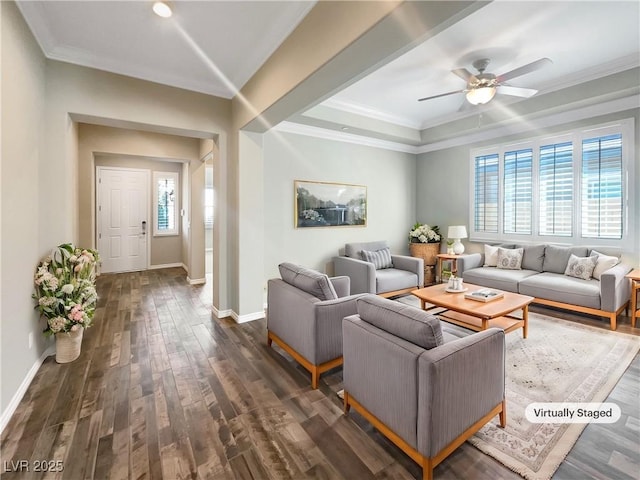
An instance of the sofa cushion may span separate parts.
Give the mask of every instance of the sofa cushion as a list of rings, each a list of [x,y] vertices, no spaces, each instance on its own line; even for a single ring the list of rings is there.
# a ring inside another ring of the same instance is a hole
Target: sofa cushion
[[[484,266],[491,267],[496,267],[498,260],[498,252],[499,246],[493,246],[485,244],[484,247]]]
[[[555,273],[543,272],[529,277],[520,281],[519,286],[519,293],[543,299],[582,306],[590,308],[599,309],[601,304],[600,297],[600,281],[586,280]]]
[[[587,257],[587,247],[564,247],[549,245],[545,246],[545,255],[543,265],[543,272],[563,274],[566,270],[570,255],[573,254],[579,257]]]
[[[362,258],[363,260],[374,264],[376,270],[391,268],[394,266],[392,261],[390,249],[388,247],[374,251],[364,250],[361,251]]]
[[[377,270],[375,279],[376,285],[376,293],[383,293],[415,287],[418,288],[418,274],[409,271],[392,268]]]
[[[345,256],[358,259],[362,259],[361,251],[364,250],[374,251],[382,249],[388,247],[387,241],[374,241],[372,242],[367,242],[349,243],[345,244]]]
[[[440,322],[438,318],[418,308],[372,295],[368,295],[357,299],[357,312],[363,320],[389,333],[426,349],[431,349],[444,343]]]
[[[602,273],[618,264],[621,261],[618,257],[606,255],[599,252],[593,249],[589,255],[597,257],[597,262],[592,274],[593,278],[600,280]]]
[[[497,268],[502,269],[516,270],[520,270],[522,262],[523,256],[523,248],[518,248],[512,249],[498,248],[498,257]]]
[[[334,288],[327,275],[307,268],[290,263],[286,262],[279,265],[279,269],[282,280],[289,284],[314,296],[321,300],[330,300],[338,298]]]
[[[587,280],[591,279],[597,260],[597,256],[582,257],[578,257],[571,253],[564,275],[570,276]]]
[[[530,270],[511,270],[499,269],[495,267],[481,267],[463,271],[463,278],[464,282],[491,288],[518,293],[518,284],[521,280],[530,276],[538,274],[538,272]]]
[[[523,269],[529,270],[533,270],[539,272],[543,272],[543,266],[545,255],[545,244],[541,245],[522,246],[523,250],[523,257],[521,267]]]

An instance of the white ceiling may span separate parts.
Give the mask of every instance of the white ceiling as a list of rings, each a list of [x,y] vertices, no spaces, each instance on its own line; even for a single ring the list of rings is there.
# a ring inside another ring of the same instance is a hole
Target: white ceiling
[[[463,115],[457,111],[464,102],[464,95],[460,94],[419,102],[418,98],[464,89],[466,83],[450,70],[463,67],[474,73],[472,62],[483,57],[491,59],[486,73],[501,74],[544,57],[551,59],[553,64],[537,71],[509,81],[510,85],[538,89],[541,94],[580,83],[640,65],[640,2],[586,2],[496,1],[480,9],[446,30],[337,94],[323,105],[369,116],[421,130]],[[494,103],[520,101],[517,97],[496,96]]]
[[[554,2],[495,1],[353,84],[322,104],[329,111],[356,113],[420,130],[475,113],[458,111],[464,100],[463,94],[417,103],[418,98],[465,88],[464,81],[450,72],[453,68],[464,67],[473,72],[471,63],[478,58],[491,58],[487,72],[500,74],[543,57],[549,57],[554,63],[540,70],[512,80],[509,84],[538,89],[540,95],[640,65],[640,2],[636,1]],[[231,99],[315,4],[311,1],[174,1],[174,16],[168,20],[157,17],[151,10],[152,1],[19,1],[18,5],[48,58],[64,61]],[[517,101],[529,101],[505,96],[491,102],[488,106]]]
[[[314,5],[315,1],[172,1],[174,15],[169,19],[163,19],[152,12],[153,1],[51,1],[18,1],[17,4],[45,54],[49,58],[231,99],[235,94],[288,36]]]

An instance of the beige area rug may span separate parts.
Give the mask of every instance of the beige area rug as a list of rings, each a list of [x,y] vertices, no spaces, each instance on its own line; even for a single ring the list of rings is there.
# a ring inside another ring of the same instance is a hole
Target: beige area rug
[[[525,417],[525,407],[534,402],[600,402],[604,401],[640,349],[640,337],[595,328],[535,313],[529,313],[529,337],[523,340],[521,330],[506,335],[506,379],[507,425],[504,429],[498,427],[497,418],[468,440],[471,444],[529,480],[549,480],[578,439],[586,424],[531,424]],[[398,301],[419,307],[419,299],[409,296]]]

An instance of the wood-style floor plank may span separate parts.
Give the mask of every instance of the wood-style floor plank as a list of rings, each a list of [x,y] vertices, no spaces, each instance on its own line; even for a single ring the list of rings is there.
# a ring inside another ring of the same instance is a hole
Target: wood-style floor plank
[[[1,479],[163,479],[262,480],[291,479],[343,480],[362,479],[421,479],[422,469],[354,412],[344,417],[341,400],[333,393],[343,384],[341,367],[322,375],[319,389],[311,390],[309,373],[276,346],[266,346],[266,322],[262,320],[237,325],[231,318],[218,319],[212,316],[210,287],[188,285],[183,269],[169,269],[100,276],[98,282],[99,302],[93,327],[85,331],[82,355],[75,362],[59,366],[52,357],[45,360],[0,438],[3,462],[49,460],[62,462],[64,470],[37,474],[4,469]],[[553,478],[557,480],[588,479],[636,479],[640,466],[640,360],[637,356],[608,399],[620,405],[624,416],[615,424],[589,424]],[[434,480],[513,480],[521,477],[466,442],[434,470]],[[539,308],[543,312],[608,330],[607,323],[591,317]],[[628,317],[619,320],[620,332],[640,335],[640,328],[631,329]]]

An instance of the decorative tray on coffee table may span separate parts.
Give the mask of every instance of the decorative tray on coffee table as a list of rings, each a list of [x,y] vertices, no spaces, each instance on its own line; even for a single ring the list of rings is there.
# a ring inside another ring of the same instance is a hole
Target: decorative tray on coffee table
[[[460,289],[453,289],[448,287],[444,289],[446,290],[445,291],[449,293],[462,293],[467,291],[469,289],[465,287],[465,288]]]

